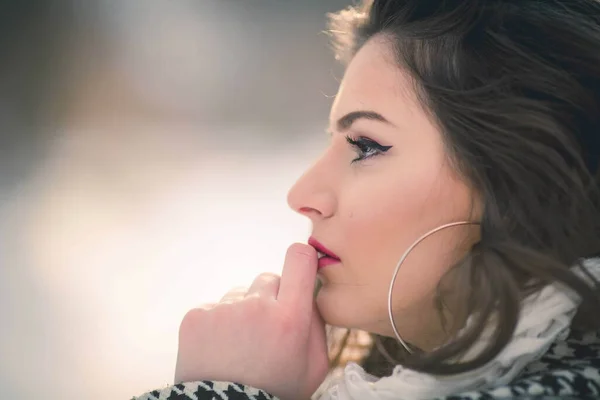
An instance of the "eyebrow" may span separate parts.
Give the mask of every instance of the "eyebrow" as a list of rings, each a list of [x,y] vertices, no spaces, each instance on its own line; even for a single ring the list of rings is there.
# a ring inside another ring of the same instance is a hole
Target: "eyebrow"
[[[340,118],[337,122],[337,129],[340,131],[345,131],[349,129],[353,124],[355,122],[360,119],[365,119],[379,121],[390,125],[394,125],[380,114],[373,111],[364,111],[354,111],[347,114]]]

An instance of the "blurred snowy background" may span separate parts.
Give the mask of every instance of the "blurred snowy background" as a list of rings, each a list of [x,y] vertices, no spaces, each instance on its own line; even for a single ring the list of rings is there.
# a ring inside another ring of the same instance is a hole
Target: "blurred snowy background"
[[[217,300],[229,287],[248,284],[261,271],[280,272],[287,245],[308,239],[309,222],[286,208],[286,191],[326,146],[326,118],[342,72],[329,51],[325,13],[347,6],[344,0],[126,0],[7,0],[0,9],[0,295],[0,397],[8,399],[127,399],[172,381],[179,323],[186,310],[204,302]]]

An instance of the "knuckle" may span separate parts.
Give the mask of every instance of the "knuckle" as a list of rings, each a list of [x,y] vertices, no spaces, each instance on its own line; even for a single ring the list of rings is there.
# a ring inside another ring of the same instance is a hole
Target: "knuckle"
[[[256,281],[261,281],[267,283],[274,283],[279,281],[280,280],[280,276],[276,274],[268,272],[264,272],[266,273],[261,273],[256,279]]]
[[[237,286],[233,288],[228,292],[228,293],[236,295],[246,293],[248,289],[248,287],[244,286]]]
[[[200,330],[200,328],[206,320],[207,315],[210,311],[208,307],[199,307],[188,311],[184,316],[180,324],[179,329],[179,333],[180,337],[183,336],[193,335]]]
[[[258,294],[252,294],[245,299],[245,315],[254,317],[258,316],[262,318],[268,314],[270,307],[269,302]]]

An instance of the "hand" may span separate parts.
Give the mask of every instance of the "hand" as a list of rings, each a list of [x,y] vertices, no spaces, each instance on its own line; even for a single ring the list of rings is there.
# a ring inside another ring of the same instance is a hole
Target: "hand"
[[[284,400],[308,399],[324,380],[328,370],[328,359],[324,324],[314,304],[313,293],[317,269],[317,255],[315,249],[308,245],[294,244],[287,251],[281,278],[272,274],[263,274],[257,277],[248,291],[237,298],[231,292],[218,304],[209,305],[188,311],[181,324],[179,334],[179,345],[175,376],[176,383],[189,381],[208,380],[236,382],[264,390]]]

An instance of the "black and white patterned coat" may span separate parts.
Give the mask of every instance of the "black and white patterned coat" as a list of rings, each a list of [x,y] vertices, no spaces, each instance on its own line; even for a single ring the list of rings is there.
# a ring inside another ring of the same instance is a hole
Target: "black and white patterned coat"
[[[506,399],[531,400],[586,399],[600,399],[600,332],[590,333],[573,332],[566,340],[554,343],[543,357],[527,366],[516,380],[508,385],[481,391],[462,393],[444,397],[435,400],[487,400]],[[202,381],[184,383],[156,390],[135,398],[131,400],[277,400],[277,398],[259,389],[231,382],[222,382]],[[398,400],[410,400],[403,397],[402,393],[398,393]],[[367,400],[365,399],[339,399],[343,400]]]

